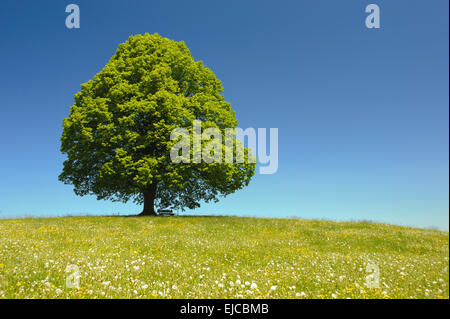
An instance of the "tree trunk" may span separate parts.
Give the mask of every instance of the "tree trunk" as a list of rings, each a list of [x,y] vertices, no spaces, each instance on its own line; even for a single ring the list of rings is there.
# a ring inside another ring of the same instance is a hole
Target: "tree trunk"
[[[156,188],[155,186],[151,185],[147,191],[143,193],[144,199],[144,206],[143,211],[138,215],[143,216],[155,216],[156,214],[154,208],[154,204]]]

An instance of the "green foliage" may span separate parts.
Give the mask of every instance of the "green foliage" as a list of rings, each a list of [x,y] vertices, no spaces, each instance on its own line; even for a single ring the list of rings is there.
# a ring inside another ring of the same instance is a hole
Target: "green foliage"
[[[59,179],[67,184],[73,184],[76,195],[96,195],[98,199],[107,199],[126,202],[131,199],[139,203],[144,202],[144,194],[161,206],[184,209],[198,207],[200,201],[217,201],[219,196],[225,196],[247,186],[255,170],[255,164],[248,161],[244,163],[171,163],[170,150],[176,141],[171,141],[170,134],[176,127],[186,128],[192,135],[192,124],[194,120],[201,120],[204,127],[218,128],[222,132],[227,128],[237,127],[237,121],[229,103],[224,100],[222,84],[211,71],[200,61],[195,62],[184,42],[175,42],[157,34],[130,36],[127,42],[120,44],[118,50],[106,65],[93,79],[81,85],[81,91],[75,95],[75,103],[71,108],[69,117],[64,119],[61,151],[68,156]]]

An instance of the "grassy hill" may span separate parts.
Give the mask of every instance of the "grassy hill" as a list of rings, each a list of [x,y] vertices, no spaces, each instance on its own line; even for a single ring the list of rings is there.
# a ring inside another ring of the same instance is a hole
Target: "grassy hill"
[[[445,232],[372,223],[315,221],[311,220],[226,217],[67,217],[56,218],[0,220],[0,298],[251,298],[449,298],[449,233]],[[79,288],[67,288],[66,280],[76,286],[77,273],[79,277]],[[379,283],[375,278],[378,269]]]

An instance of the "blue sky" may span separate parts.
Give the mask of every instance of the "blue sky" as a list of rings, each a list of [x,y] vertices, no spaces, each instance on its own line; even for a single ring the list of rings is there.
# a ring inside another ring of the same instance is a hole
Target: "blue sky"
[[[360,1],[98,1],[4,1],[0,3],[0,148],[0,217],[29,216],[53,216],[84,214],[139,213],[142,208],[136,205],[98,201],[93,197],[77,197],[70,186],[57,181],[65,157],[59,151],[63,117],[67,116],[75,93],[105,65],[120,43],[125,42],[130,35],[155,32],[175,40],[184,40],[197,60],[203,60],[223,82],[225,97],[236,112],[240,127],[279,128],[279,169],[275,175],[256,175],[250,186],[214,204],[208,204],[186,214],[224,214],[281,217],[293,216],[337,220],[368,220],[449,230],[449,119],[448,1]],[[65,7],[70,3],[78,4],[81,11],[81,28],[69,30],[65,26]],[[377,3],[381,10],[381,29],[365,28],[365,5]]]

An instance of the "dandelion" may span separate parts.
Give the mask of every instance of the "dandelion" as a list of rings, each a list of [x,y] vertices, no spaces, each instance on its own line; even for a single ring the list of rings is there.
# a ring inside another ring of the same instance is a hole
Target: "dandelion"
[[[356,227],[352,224],[337,223],[331,232],[327,222],[257,220],[251,227],[240,227],[249,221],[231,218],[229,223],[219,220],[228,227],[226,233],[211,225],[212,219],[131,220],[118,218],[113,220],[100,217],[82,218],[0,221],[0,298],[139,298],[271,298],[275,296],[281,298],[448,298],[449,287],[448,278],[448,233],[394,226],[375,225],[368,227]],[[54,283],[64,284],[67,274],[62,266],[69,263],[80,265],[81,272],[72,279],[80,279],[80,289],[63,289]],[[364,268],[370,256],[370,261],[379,266],[381,277],[379,282],[381,289],[364,288],[366,279],[374,276]],[[373,239],[395,243],[400,249],[393,252],[371,243]],[[241,252],[250,245],[255,255],[263,254],[269,259],[251,258]],[[69,249],[70,243],[58,246],[56,242],[65,240],[68,233],[76,249]],[[320,239],[330,238],[328,244],[322,247],[308,245]],[[215,253],[222,254],[224,261],[216,257]],[[406,240],[398,241],[399,233]],[[315,231],[323,224],[322,232]]]

